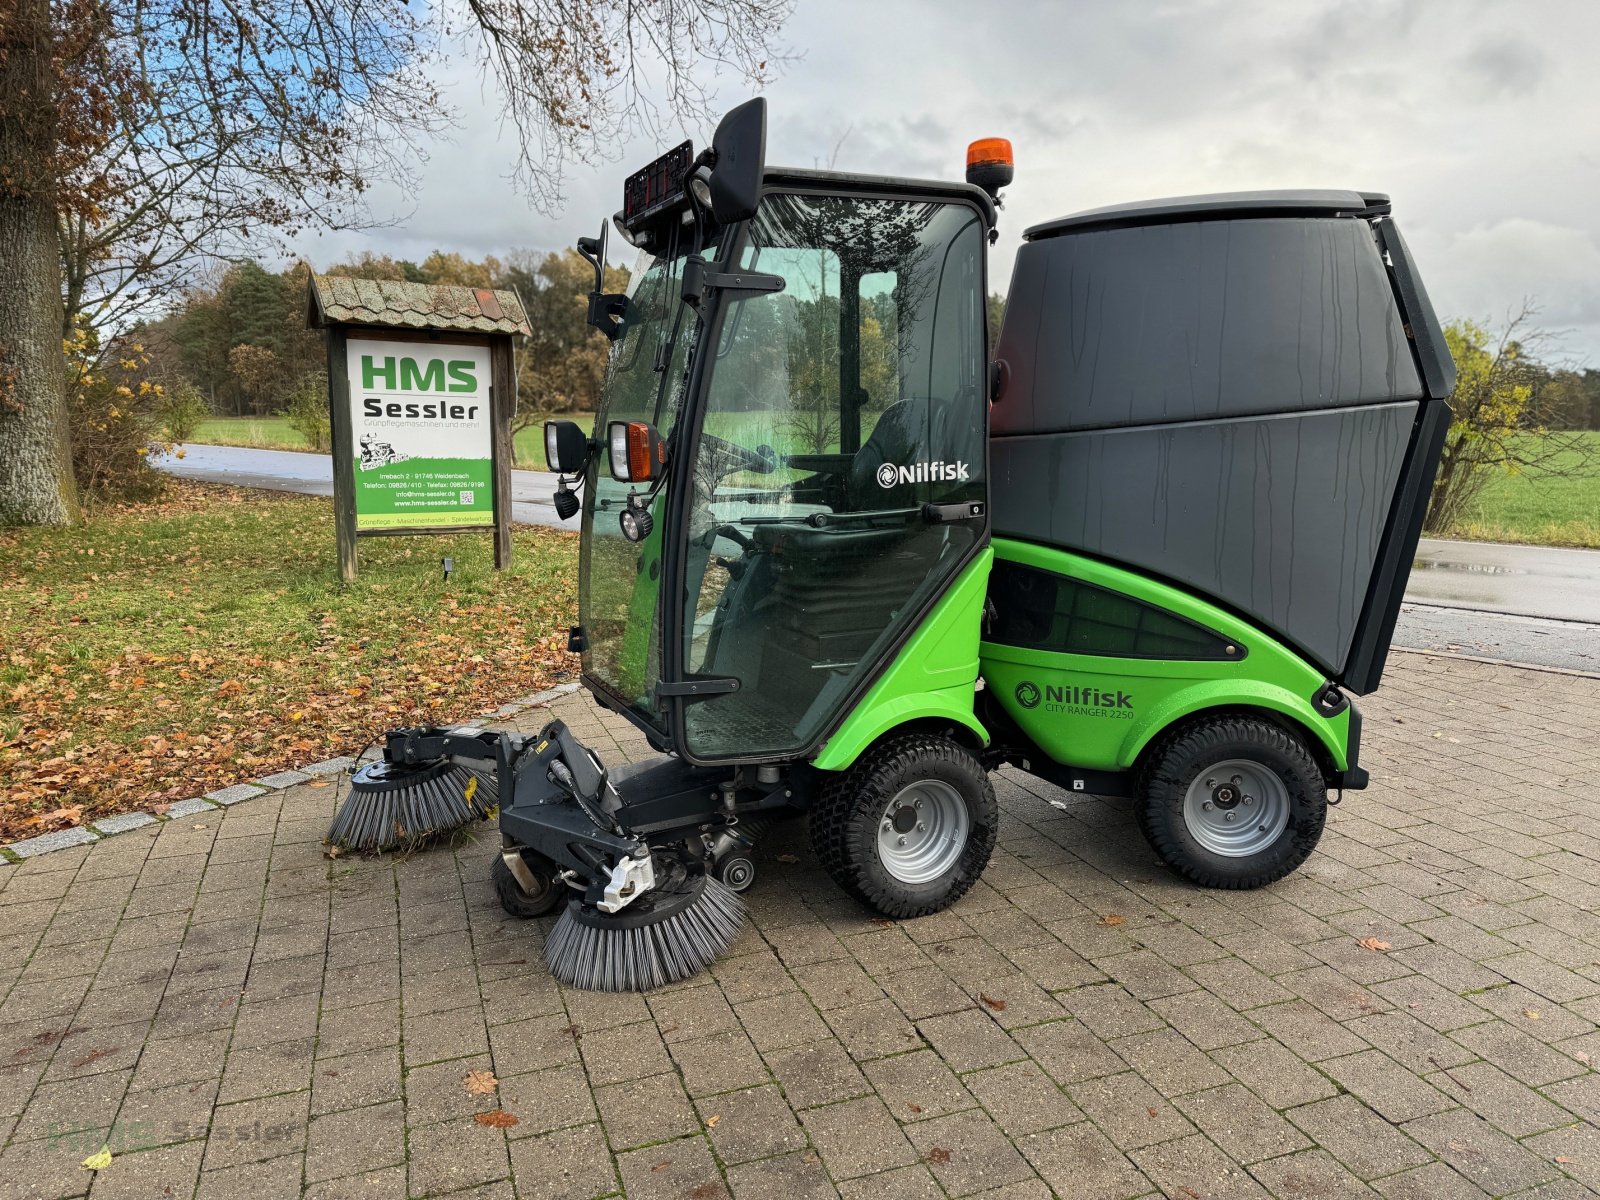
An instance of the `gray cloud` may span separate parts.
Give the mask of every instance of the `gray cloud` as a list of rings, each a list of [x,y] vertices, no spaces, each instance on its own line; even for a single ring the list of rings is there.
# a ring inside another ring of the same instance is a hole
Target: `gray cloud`
[[[1600,77],[1588,60],[1600,37],[1600,6],[1581,0],[1544,0],[1514,7],[1489,0],[1155,0],[1121,3],[1026,0],[980,8],[955,0],[801,0],[784,38],[804,56],[770,87],[769,157],[793,165],[826,163],[844,132],[838,167],[880,173],[959,178],[967,140],[995,134],[1012,137],[1019,156],[991,276],[1003,288],[1021,228],[1076,209],[1152,196],[1263,187],[1332,186],[1388,191],[1443,315],[1494,316],[1531,294],[1543,305],[1548,322],[1570,327],[1569,350],[1600,363],[1600,308],[1592,281],[1600,277]],[[618,148],[616,162],[571,173],[566,208],[554,217],[535,213],[503,183],[514,146],[499,130],[493,97],[466,75],[451,86],[465,117],[454,141],[435,145],[409,216],[393,228],[301,244],[319,263],[361,247],[417,258],[436,246],[471,254],[568,245],[617,207],[623,175],[687,132],[703,144],[708,129],[660,130],[660,145],[640,139]],[[731,107],[745,92],[725,79],[718,102]],[[381,192],[377,203],[398,210],[404,201]]]

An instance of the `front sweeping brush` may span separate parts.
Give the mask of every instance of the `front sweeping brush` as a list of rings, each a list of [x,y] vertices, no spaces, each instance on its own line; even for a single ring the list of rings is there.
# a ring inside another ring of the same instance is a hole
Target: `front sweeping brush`
[[[499,802],[495,776],[447,759],[415,766],[379,761],[362,766],[353,776],[350,794],[335,815],[326,842],[342,851],[369,852],[414,848],[491,813]]]
[[[684,876],[643,896],[618,913],[607,914],[575,897],[547,937],[544,954],[552,975],[563,983],[589,990],[617,992],[650,990],[691,976],[706,968],[730,946],[743,924],[746,911],[740,896],[712,877],[700,874]]]

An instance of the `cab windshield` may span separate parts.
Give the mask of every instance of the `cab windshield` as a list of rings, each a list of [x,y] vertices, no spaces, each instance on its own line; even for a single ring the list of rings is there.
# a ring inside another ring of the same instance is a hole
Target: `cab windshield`
[[[695,312],[680,300],[682,265],[694,245],[685,245],[668,254],[641,253],[631,276],[619,339],[612,343],[601,403],[595,419],[594,436],[602,447],[589,466],[584,507],[580,563],[580,619],[587,645],[583,663],[586,675],[648,719],[660,721],[654,693],[662,669],[658,607],[667,487],[660,489],[653,511],[654,530],[638,544],[623,538],[618,519],[630,492],[643,488],[612,479],[604,443],[607,423],[624,420],[649,422],[666,438],[676,426],[684,404],[685,372],[699,324]],[[709,257],[716,253],[714,244],[700,250]]]

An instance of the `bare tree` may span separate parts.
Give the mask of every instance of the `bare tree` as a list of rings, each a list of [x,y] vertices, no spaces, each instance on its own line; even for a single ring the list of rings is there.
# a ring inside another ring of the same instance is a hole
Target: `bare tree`
[[[564,164],[604,157],[632,130],[705,112],[702,66],[725,66],[758,83],[777,56],[770,49],[793,0],[471,0],[437,7],[382,0],[0,0],[0,524],[67,521],[73,510],[59,343],[72,318],[90,311],[101,321],[117,319],[189,267],[197,254],[269,232],[291,233],[308,224],[337,228],[367,222],[365,196],[375,179],[414,185],[422,139],[447,127],[453,117],[436,79],[448,59],[466,57],[496,82],[522,153],[511,167],[535,201],[548,208],[559,196]]]
[[[1566,429],[1567,422],[1555,403],[1557,394],[1542,386],[1550,374],[1541,360],[1559,336],[1537,325],[1537,308],[1526,302],[1493,331],[1471,321],[1452,321],[1444,331],[1458,370],[1457,386],[1450,401],[1453,416],[1423,527],[1430,533],[1446,534],[1462,520],[1495,472],[1560,476],[1592,472],[1594,454],[1587,439]]]

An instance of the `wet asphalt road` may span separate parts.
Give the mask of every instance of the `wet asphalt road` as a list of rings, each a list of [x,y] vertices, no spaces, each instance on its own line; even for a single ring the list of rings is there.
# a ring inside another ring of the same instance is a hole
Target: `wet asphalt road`
[[[1588,672],[1600,672],[1600,551],[1423,539],[1394,636],[1394,645]],[[331,458],[320,454],[187,444],[182,459],[166,456],[157,465],[180,477],[234,485],[332,496]],[[513,520],[576,531],[576,522],[560,522],[551,504],[556,476],[546,472],[512,471]]]

